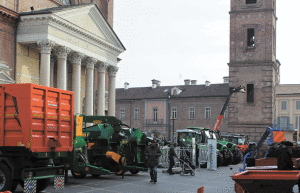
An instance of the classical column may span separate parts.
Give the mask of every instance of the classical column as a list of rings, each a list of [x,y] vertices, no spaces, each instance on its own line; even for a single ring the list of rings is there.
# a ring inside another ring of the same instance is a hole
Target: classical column
[[[50,57],[51,51],[55,44],[55,43],[49,40],[45,40],[41,41],[38,41],[37,43],[40,49],[41,58],[40,65],[40,85],[49,86],[50,86]]]
[[[93,115],[93,90],[94,72],[94,66],[97,61],[97,59],[89,57],[88,57],[86,61],[86,80],[85,97],[85,115]]]
[[[103,63],[100,63],[98,66],[98,90],[97,94],[98,98],[97,115],[100,115],[105,116],[105,72],[107,67],[108,66]]]
[[[84,54],[83,53],[73,52],[69,54],[69,59],[71,63],[73,68],[72,73],[72,90],[74,93],[74,114],[77,114],[81,112],[80,108],[81,106],[81,62],[84,56]]]
[[[108,115],[111,116],[115,116],[115,87],[116,75],[119,68],[114,66],[110,66],[108,69],[109,73],[109,85],[108,102]]]
[[[50,87],[54,87],[54,65],[56,60],[53,54],[52,56],[51,54],[50,59]]]
[[[55,54],[57,57],[57,88],[65,90],[67,90],[67,78],[66,73],[67,75],[67,56],[70,51],[70,49],[64,46],[59,46],[55,48]]]

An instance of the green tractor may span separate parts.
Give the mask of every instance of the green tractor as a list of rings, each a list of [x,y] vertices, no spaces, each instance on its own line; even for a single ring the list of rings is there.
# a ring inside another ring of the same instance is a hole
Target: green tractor
[[[83,116],[83,122],[90,123],[94,123],[95,125],[83,128],[82,131],[82,136],[76,138],[80,140],[84,139],[83,143],[85,144],[85,149],[83,150],[87,152],[87,158],[82,162],[88,162],[92,165],[96,167],[100,167],[115,173],[115,174],[123,176],[125,172],[129,170],[131,173],[136,174],[140,171],[144,171],[147,170],[146,159],[144,153],[147,143],[146,135],[138,129],[132,128],[121,128],[125,125],[115,117],[109,116]],[[72,172],[72,175],[76,178],[81,178],[85,176],[84,172],[80,173],[80,174]],[[99,176],[98,174],[92,175],[95,177]]]
[[[233,160],[232,164],[236,164],[240,163],[243,159],[243,154],[238,146],[238,137],[233,135],[222,135],[220,138],[219,143],[223,143],[221,144],[226,145],[229,151],[232,152],[233,156]]]
[[[201,160],[198,160],[199,156],[199,153],[200,145],[205,144],[207,145],[208,144],[208,140],[207,139],[204,135],[205,134],[197,131],[199,130],[188,129],[184,129],[182,130],[178,130],[176,131],[178,135],[177,140],[178,145],[182,148],[186,148],[187,150],[186,152],[189,156],[191,152],[188,151],[192,149],[192,139],[195,138],[195,142],[196,148],[195,146],[196,154],[196,165],[199,165],[199,161]],[[220,152],[218,148],[217,151],[217,167],[221,166],[223,162],[223,156]],[[203,168],[207,167],[207,162],[202,162],[201,164],[200,162],[200,167]],[[206,152],[208,150],[208,146],[206,146],[205,148]]]

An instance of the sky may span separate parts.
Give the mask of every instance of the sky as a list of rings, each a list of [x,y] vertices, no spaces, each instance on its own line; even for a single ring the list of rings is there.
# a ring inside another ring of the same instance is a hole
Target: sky
[[[229,61],[229,20],[230,0],[121,0],[114,0],[114,29],[117,35],[127,50],[118,56],[122,59],[118,64],[119,70],[117,76],[116,88],[120,88],[124,87],[124,83],[128,82],[130,87],[148,87],[152,86],[152,79],[161,80],[161,86],[183,85],[185,79],[197,80],[197,84],[204,84],[206,80],[210,81],[212,84],[223,83],[223,77],[229,75],[229,69],[227,64]],[[299,12],[300,0],[277,0],[277,7],[276,11],[277,19],[277,59],[281,62],[280,73],[280,84],[300,84],[300,76],[298,70],[300,70],[299,60],[297,56],[300,55],[299,21],[300,17]]]

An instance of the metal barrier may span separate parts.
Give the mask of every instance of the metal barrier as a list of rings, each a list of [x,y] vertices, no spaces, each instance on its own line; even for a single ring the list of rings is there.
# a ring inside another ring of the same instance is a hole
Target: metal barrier
[[[197,153],[195,149],[194,152],[192,147],[176,147],[175,150],[176,155],[180,157],[186,157],[186,155],[189,159],[195,166],[200,167],[200,164],[203,164],[207,162],[208,160],[209,153],[208,148],[208,144],[197,144],[198,148],[199,146],[199,150]],[[159,161],[159,165],[160,165],[165,168],[167,168],[169,165],[169,160],[168,156],[169,148],[168,146],[164,146],[160,147],[162,155],[160,156]],[[179,160],[177,159],[176,158],[175,166],[177,167],[181,167],[181,164]],[[199,159],[198,160],[199,165],[196,165],[196,159]],[[195,156],[199,154],[198,158]]]

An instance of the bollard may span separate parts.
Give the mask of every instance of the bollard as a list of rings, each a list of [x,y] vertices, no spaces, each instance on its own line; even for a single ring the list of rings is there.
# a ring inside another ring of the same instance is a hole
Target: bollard
[[[204,193],[204,186],[201,187],[197,189],[197,193]]]

